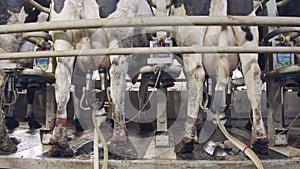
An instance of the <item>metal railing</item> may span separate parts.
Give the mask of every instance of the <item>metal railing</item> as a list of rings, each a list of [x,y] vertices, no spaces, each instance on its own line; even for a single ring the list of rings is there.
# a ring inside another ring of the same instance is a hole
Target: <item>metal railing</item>
[[[153,26],[157,27],[162,26],[201,26],[199,25],[208,26],[224,25],[233,26],[245,25],[260,26],[287,26],[300,27],[300,17],[277,17],[255,16],[222,16],[218,17],[206,16],[167,16],[165,17],[160,17],[158,20],[157,17],[136,17],[108,18],[81,20],[55,21],[39,23],[14,24],[12,25],[0,25],[0,34],[12,33],[25,32],[31,32],[48,30],[49,31],[57,30],[76,29],[99,28],[126,27],[144,27]]]
[[[82,56],[86,56],[107,55],[120,55],[125,54],[123,55],[138,54],[162,54],[171,53],[175,54],[190,53],[188,54],[197,53],[300,53],[300,47],[284,47],[286,48],[278,47],[241,47],[239,46],[235,47],[229,46],[225,47],[203,46],[199,46],[197,47],[181,47],[159,48],[138,47],[132,48],[114,48],[108,49],[110,48],[94,49],[77,50],[59,51],[55,51],[33,52],[28,52],[6,53],[0,53],[0,60],[7,59],[35,58],[52,57],[59,57]]]
[[[300,17],[271,17],[249,16],[230,16],[222,17],[200,16],[186,16],[182,17],[174,16],[169,16],[167,17],[160,17],[160,20],[155,17],[141,17],[107,18],[84,20],[61,21],[57,21],[38,23],[14,24],[12,25],[0,25],[0,34],[26,32],[63,30],[72,29],[102,28],[123,27],[144,27],[175,26],[201,26],[199,25],[207,26],[226,25],[235,26],[239,25],[268,26],[277,26],[300,27]],[[288,47],[284,48],[276,47],[254,47],[232,46],[223,47],[207,46],[194,46],[192,47],[183,47],[161,48],[149,48],[145,47],[135,48],[115,48],[111,49],[107,48],[97,49],[76,50],[60,51],[30,52],[6,53],[0,53],[0,60],[7,59],[32,58],[47,57],[59,57],[103,55],[107,54],[114,55],[124,54],[126,55],[133,54],[160,54],[171,53],[175,54],[184,53],[300,53],[300,47]]]

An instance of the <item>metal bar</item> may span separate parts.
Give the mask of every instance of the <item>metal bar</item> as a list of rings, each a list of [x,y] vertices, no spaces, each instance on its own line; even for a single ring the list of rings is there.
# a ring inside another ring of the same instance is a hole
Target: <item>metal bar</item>
[[[14,33],[25,32],[30,32],[47,30],[51,31],[56,30],[76,29],[97,28],[125,27],[138,27],[153,26],[157,27],[162,26],[198,26],[202,25],[209,26],[220,25],[237,26],[242,25],[265,26],[293,26],[295,27],[300,26],[300,17],[277,17],[255,16],[220,16],[216,17],[208,16],[184,16],[186,17],[173,16],[159,17],[159,19],[156,17],[152,17],[141,17],[105,18],[98,19],[78,20],[54,21],[49,22],[35,23],[18,24],[8,25],[0,25],[0,34]]]
[[[198,46],[200,47],[181,47],[159,48],[140,47],[134,48],[114,48],[110,49],[106,48],[100,49],[73,50],[59,51],[54,51],[32,52],[28,52],[6,53],[0,53],[0,60],[9,59],[33,58],[54,57],[61,57],[80,56],[84,56],[107,55],[120,55],[125,54],[123,55],[138,54],[164,54],[168,53],[179,54],[187,53],[191,54],[196,53],[300,53],[300,47],[241,47],[234,47],[230,46],[226,47],[218,47],[208,46],[204,47]]]

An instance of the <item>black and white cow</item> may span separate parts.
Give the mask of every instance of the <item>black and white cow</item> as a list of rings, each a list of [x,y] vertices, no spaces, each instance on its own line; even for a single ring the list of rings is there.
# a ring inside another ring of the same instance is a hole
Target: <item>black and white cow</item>
[[[26,86],[34,85],[27,83],[33,83],[33,81],[21,79],[19,79],[19,81],[16,86],[16,87],[27,88],[27,107],[26,112],[25,121],[29,121],[28,123],[31,129],[34,129],[42,127],[41,126],[34,118],[33,102],[34,100],[35,92],[37,88],[31,88]],[[47,21],[49,15],[46,13],[42,12],[36,8],[26,3],[25,3],[22,11],[19,12],[23,12],[23,20],[18,23],[22,23],[39,22],[43,22]],[[10,110],[6,116],[6,125],[9,130],[12,130],[20,125],[18,122],[15,118],[15,113],[14,106],[16,105],[12,105]],[[25,40],[19,39],[21,40],[19,45],[20,46],[15,49],[20,52],[34,51],[35,44],[31,42]],[[33,63],[33,59],[16,59],[15,61],[9,60],[12,62],[20,63],[23,67],[32,68]],[[50,3],[46,1],[41,0],[37,0],[33,2],[35,2],[40,5],[46,8],[49,8]],[[22,34],[19,34],[22,38]],[[18,15],[22,16],[22,14]],[[22,3],[19,4],[22,5]]]
[[[71,31],[56,31],[52,32],[55,50],[83,49],[90,48],[105,48],[130,47],[132,43],[126,39],[133,35],[134,29],[132,28],[113,28],[111,29],[91,29]],[[56,90],[57,112],[56,126],[53,133],[52,142],[53,145],[49,155],[59,156],[70,155],[71,151],[67,145],[66,130],[66,122],[67,116],[66,103],[68,102],[73,68],[75,57],[68,58],[57,58],[56,77]],[[124,117],[125,77],[126,73],[128,70],[128,65],[131,59],[127,56],[122,56],[114,55],[110,57],[111,68],[110,66],[110,79],[111,97],[115,106],[113,116],[114,122],[114,130],[112,138],[110,141],[112,145],[117,145],[118,148],[123,147],[121,151],[127,151],[123,153],[127,153],[134,154],[135,151],[128,148],[127,144],[129,141],[126,136]],[[72,0],[54,0],[51,15],[51,21],[85,19],[100,19],[97,6],[99,6],[95,0],[78,1]],[[132,17],[136,16],[141,5],[148,7],[147,11],[149,16],[153,16],[149,4],[144,0],[120,0],[117,5],[116,11],[109,15],[108,17],[115,18],[127,16],[128,17]],[[84,70],[89,69],[94,70],[98,68],[100,62],[105,58],[104,56],[94,57],[87,56],[85,57],[78,57],[76,60],[78,66]],[[201,39],[189,39],[185,41],[188,42],[188,45],[195,44],[201,44]],[[144,15],[145,11],[139,11]],[[185,29],[188,30],[193,31],[189,29]]]
[[[24,0],[12,0],[8,1],[0,1],[0,24],[16,24],[28,22],[35,22],[39,20],[40,11],[27,4]],[[0,35],[0,52],[15,52],[22,51],[20,52],[30,51],[34,51],[34,45],[29,42],[22,40],[22,33],[16,33],[14,34],[6,34]],[[6,128],[11,129],[17,128],[19,124],[15,118],[14,110],[8,112],[5,120],[3,119],[4,115],[1,115],[0,126],[0,151],[13,152],[17,151],[16,145],[11,142],[6,132]],[[12,63],[16,62],[21,64],[25,67],[32,67],[32,59],[18,59],[16,60],[1,60],[0,63],[4,64],[8,63]],[[48,2],[40,0],[35,1],[43,6],[49,6]],[[1,92],[4,87],[4,75],[2,71],[1,75]],[[30,121],[38,125],[40,125],[36,122]],[[15,107],[12,104],[11,108]],[[40,17],[41,20],[44,17]]]
[[[176,147],[175,151],[178,153],[190,152],[193,150],[194,138],[194,125],[202,98],[203,82],[205,78],[205,74],[217,74],[218,79],[217,84],[217,88],[222,88],[227,84],[226,77],[228,77],[230,72],[236,68],[241,61],[248,91],[248,95],[253,109],[253,120],[252,139],[253,147],[262,142],[265,144],[266,135],[261,116],[261,108],[260,104],[261,94],[261,89],[260,70],[257,63],[257,54],[242,54],[238,55],[230,54],[211,54],[207,55],[195,54],[183,54],[183,59],[187,77],[188,93],[188,106],[187,119],[185,125],[185,135],[183,139]],[[234,27],[221,26],[207,27],[202,26],[196,27],[188,27],[180,26],[176,28],[176,38],[178,46],[210,46],[214,45],[221,46],[233,45],[246,46],[257,46],[257,27],[242,27],[238,26]],[[125,38],[133,36],[134,28],[111,28],[109,29],[92,29],[78,30],[56,31],[52,32],[55,50],[85,49],[94,48],[107,48],[130,47]],[[56,125],[51,140],[53,145],[49,153],[50,156],[68,156],[73,154],[67,142],[66,128],[67,120],[67,103],[69,99],[69,95],[75,57],[68,57],[66,58],[57,58],[56,79],[56,91],[57,110]],[[111,81],[110,86],[112,100],[114,104],[114,111],[112,116],[114,121],[114,131],[110,143],[126,154],[133,154],[136,152],[129,146],[130,142],[126,136],[124,107],[125,93],[125,76],[128,71],[128,66],[131,59],[129,56],[117,55],[112,55],[110,58],[111,67],[110,68]],[[188,1],[174,0],[168,0],[173,5],[169,8],[173,15],[185,16],[187,14],[208,14],[211,16],[227,16],[227,10],[233,15],[240,13],[244,15],[252,15],[253,5],[251,0],[245,0],[238,4],[239,0],[228,0],[228,3],[234,5],[227,8],[227,1],[222,0],[200,1],[192,1],[200,6],[189,5]],[[56,21],[86,19],[101,19],[99,16],[98,5],[95,0],[53,0],[53,5],[51,13],[51,20]],[[109,15],[110,18],[129,17],[134,17],[138,15],[139,9],[142,6],[150,8],[148,16],[154,15],[151,11],[150,0],[120,0],[117,5],[116,11]],[[95,70],[105,58],[104,56],[92,57],[87,56],[83,57],[77,57],[76,62],[82,70]],[[239,11],[235,11],[243,8],[235,7],[235,3],[242,7],[246,4],[245,10]]]
[[[259,153],[267,153],[268,147],[268,140],[262,118],[261,113],[261,87],[262,83],[260,78],[261,72],[258,63],[258,54],[244,54],[204,54],[201,58],[200,64],[189,63],[188,59],[184,59],[185,68],[189,79],[193,81],[188,84],[188,115],[185,127],[185,135],[183,139],[176,147],[176,153],[192,152],[193,148],[195,133],[193,121],[197,118],[199,105],[202,101],[202,94],[203,83],[205,75],[211,76],[216,75],[217,80],[216,89],[214,90],[224,90],[228,83],[227,79],[232,71],[236,69],[239,64],[241,64],[243,73],[244,74],[248,97],[251,103],[253,119],[252,120],[253,123],[251,136],[251,144],[254,150]],[[230,26],[208,26],[205,29],[203,46],[258,46],[258,27]],[[253,0],[207,0],[205,5],[204,12],[205,13],[197,11],[197,5],[189,14],[196,14],[214,16],[241,15],[247,15],[254,16]],[[200,1],[196,3],[199,3],[203,5],[204,1]]]
[[[26,3],[22,0],[15,0],[13,1],[1,1],[0,4],[0,25],[7,24],[22,23],[22,17],[19,17],[20,12]],[[0,52],[17,52],[21,45],[22,39],[20,34],[6,34],[4,35],[0,35]],[[5,121],[4,119],[4,115],[1,108],[0,129],[0,149],[1,151],[10,152],[15,152],[17,149],[16,145],[10,140],[6,131]],[[0,80],[0,82],[1,92],[5,86],[5,75],[3,71],[1,69]],[[8,60],[1,60],[0,62],[5,64],[13,62],[14,61]],[[26,19],[24,15],[23,20]]]

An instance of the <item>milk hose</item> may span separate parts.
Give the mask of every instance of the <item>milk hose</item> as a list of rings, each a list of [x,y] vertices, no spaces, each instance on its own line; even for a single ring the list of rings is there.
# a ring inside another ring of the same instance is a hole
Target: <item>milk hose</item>
[[[99,128],[99,127],[96,120],[96,109],[98,108],[94,108],[92,112],[92,118],[93,124],[96,130],[98,136],[103,146],[104,152],[103,164],[102,169],[107,169],[108,163],[108,149],[107,144],[103,135],[100,129]],[[101,104],[99,108],[99,110],[103,108],[104,106],[104,100],[106,99],[104,99]],[[106,92],[103,92],[103,98],[105,98],[106,94]],[[93,158],[97,158],[99,157],[95,157]]]
[[[216,116],[217,124],[220,129],[222,132],[226,137],[228,139],[237,147],[244,153],[248,156],[258,169],[263,169],[263,166],[260,160],[256,154],[251,150],[251,148],[240,141],[236,138],[229,134],[224,125],[224,124],[221,123],[219,117],[219,113],[220,112],[216,111]]]

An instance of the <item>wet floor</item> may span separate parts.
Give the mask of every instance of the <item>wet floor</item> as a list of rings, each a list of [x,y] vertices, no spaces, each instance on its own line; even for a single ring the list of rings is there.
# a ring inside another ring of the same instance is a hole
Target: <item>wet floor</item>
[[[2,157],[6,156],[10,158],[17,158],[24,159],[28,158],[37,159],[47,159],[47,153],[50,145],[44,145],[41,143],[40,132],[39,130],[30,131],[27,125],[28,124],[20,122],[20,127],[13,132],[9,133],[10,137],[14,137],[20,141],[18,145],[18,150],[16,153],[9,155],[1,155]],[[69,128],[68,135],[70,139],[70,143],[73,148],[77,150],[81,147],[86,143],[90,142],[89,148],[85,151],[80,153],[72,159],[86,160],[90,162],[93,158],[92,146],[93,134],[92,130],[84,131],[86,132],[80,134],[76,134],[73,126],[70,123]],[[177,156],[177,161],[183,161],[187,160],[191,161],[204,160],[231,161],[249,161],[249,159],[241,153],[237,155],[231,155],[220,157],[212,156],[207,153],[204,149],[204,144],[195,144],[195,148],[193,153]],[[136,130],[138,126],[134,123],[132,123],[127,125],[128,129],[128,134],[133,145],[138,151],[139,157],[134,159],[141,159],[146,152],[154,135],[154,131],[143,132],[143,134]],[[287,156],[270,149],[268,155],[257,155],[262,160],[287,160],[292,158]],[[217,130],[214,135],[209,139],[217,142],[221,142],[226,140],[226,139],[221,132]],[[290,136],[289,144],[295,147],[299,146],[299,135]],[[106,132],[108,140],[112,129],[106,126],[102,126],[103,131]],[[180,122],[177,126],[173,126],[170,131],[178,131],[182,130]],[[249,140],[237,135],[234,135],[239,139],[247,145],[249,145]],[[114,159],[117,160],[123,160],[125,159],[120,157],[111,155],[110,160]],[[173,136],[175,141],[182,136],[176,132],[177,134]],[[300,152],[299,154],[293,157],[300,158]],[[239,130],[244,130],[243,128],[239,128]],[[1,163],[0,166],[1,169]]]
[[[44,157],[47,151],[48,151],[49,145],[45,145],[41,144],[40,130],[29,130],[27,124],[21,122],[19,127],[14,131],[9,133],[9,136],[18,139],[20,142],[17,147],[18,147],[18,151],[10,156],[15,157]],[[154,131],[145,131],[142,133],[136,129],[138,128],[138,124],[132,123],[127,125],[128,133],[130,139],[134,147],[138,150],[138,155],[139,153],[141,158],[146,152],[152,140],[154,135]],[[209,155],[204,149],[204,144],[195,144],[195,148],[193,153],[181,155],[176,159],[189,160],[217,160],[228,159],[223,157],[218,157]],[[93,141],[93,133],[91,130],[80,134],[76,134],[72,124],[70,124],[68,134],[70,140],[73,140],[73,144],[80,146],[81,143],[88,143],[89,141]],[[287,157],[270,149],[268,155],[257,155],[262,159],[283,159]],[[224,136],[218,129],[214,134],[209,140],[216,142],[222,142],[228,139]],[[293,135],[289,137],[289,144],[295,147],[300,147],[300,135]],[[102,126],[102,130],[106,132],[104,134],[108,141],[111,137],[112,129],[106,126]],[[239,139],[247,145],[249,145],[249,140],[237,135],[234,136]],[[178,142],[182,134],[177,134],[172,136],[175,138],[171,141]],[[78,143],[74,143],[74,139],[75,140],[84,136],[86,139]],[[244,159],[242,158],[248,159],[242,155],[244,154],[239,154],[237,158]],[[180,127],[173,127],[172,130],[180,130]],[[245,130],[240,127],[239,130]]]

